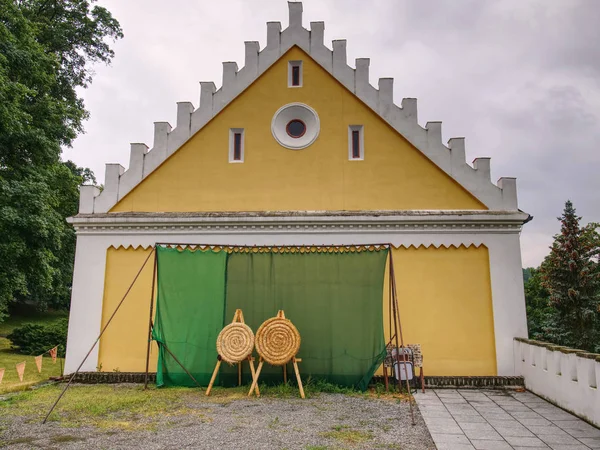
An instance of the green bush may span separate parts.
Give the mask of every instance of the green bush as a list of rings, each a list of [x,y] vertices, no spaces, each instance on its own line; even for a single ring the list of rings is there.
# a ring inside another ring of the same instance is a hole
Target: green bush
[[[64,357],[66,345],[68,319],[65,318],[49,325],[29,324],[14,329],[11,334],[7,336],[12,343],[14,349],[23,354],[30,355],[39,355],[58,345],[58,357]]]

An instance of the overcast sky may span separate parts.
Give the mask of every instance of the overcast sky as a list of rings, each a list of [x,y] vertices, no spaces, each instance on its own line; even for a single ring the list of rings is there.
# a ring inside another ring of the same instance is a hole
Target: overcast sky
[[[505,176],[517,177],[520,208],[535,217],[523,228],[522,241],[524,266],[538,265],[547,253],[553,236],[559,229],[558,217],[567,199],[571,199],[585,222],[600,220],[600,132],[600,0],[304,0],[304,26],[309,29],[309,21],[325,21],[325,42],[331,47],[331,39],[348,39],[348,62],[360,57],[371,57],[371,83],[376,86],[379,77],[395,77],[395,100],[398,105],[403,97],[418,97],[419,123],[443,121],[443,141],[455,136],[466,136],[468,162],[479,156],[492,157],[492,180]],[[262,49],[266,42],[266,21],[279,21],[287,28],[288,12],[286,0],[231,0],[209,1],[177,0],[100,0],[121,23],[126,38],[113,45],[116,54],[111,67],[98,66],[92,86],[82,93],[91,116],[84,133],[62,156],[94,171],[100,183],[104,178],[104,163],[117,162],[128,167],[130,142],[153,143],[153,122],[166,120],[175,125],[176,101],[191,101],[197,108],[199,101],[199,81],[214,81],[220,87],[222,76],[221,61],[237,61],[240,68],[244,60],[244,41],[259,41]]]

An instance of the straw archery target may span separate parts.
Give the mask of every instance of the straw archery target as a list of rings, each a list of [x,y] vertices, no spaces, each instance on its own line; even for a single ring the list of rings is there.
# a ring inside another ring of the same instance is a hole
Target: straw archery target
[[[223,360],[231,364],[238,363],[244,360],[252,353],[255,341],[254,335],[249,326],[244,323],[234,322],[224,327],[218,336],[216,344],[217,351]]]
[[[256,335],[256,349],[260,356],[268,363],[275,366],[287,364],[297,353],[300,347],[301,339],[298,331],[291,321],[287,319],[279,317],[275,317],[265,321],[259,328]]]

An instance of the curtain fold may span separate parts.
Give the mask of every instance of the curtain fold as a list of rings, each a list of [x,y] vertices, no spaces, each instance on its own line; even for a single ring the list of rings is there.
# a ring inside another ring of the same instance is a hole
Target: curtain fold
[[[302,359],[300,370],[303,378],[323,379],[344,386],[354,386],[364,390],[385,355],[382,305],[384,274],[388,250],[382,249],[378,251],[327,253],[234,253],[229,256],[227,264],[226,298],[225,317],[232,317],[237,308],[242,309],[247,323],[255,332],[263,321],[275,315],[281,308],[299,330],[302,340],[298,357]],[[282,382],[282,368],[264,366],[261,381]],[[221,371],[223,384],[233,384],[237,379],[237,368],[225,367]]]
[[[158,276],[157,303],[153,333],[153,339],[157,341],[159,349],[157,372],[157,386],[195,386],[195,384],[171,355],[169,350],[201,385],[208,385],[217,357],[215,345],[216,339],[223,325],[225,286],[225,275],[227,256],[226,252],[180,250],[158,246],[157,251]]]

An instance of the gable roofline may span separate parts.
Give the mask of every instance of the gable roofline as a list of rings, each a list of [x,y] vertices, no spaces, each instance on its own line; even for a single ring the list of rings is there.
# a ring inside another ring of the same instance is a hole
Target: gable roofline
[[[393,102],[393,78],[379,78],[378,90],[369,83],[369,58],[356,58],[354,69],[347,64],[346,40],[332,40],[332,51],[324,45],[324,22],[311,22],[309,31],[302,26],[302,2],[288,2],[289,12],[289,27],[282,31],[280,22],[267,22],[267,46],[261,50],[258,41],[245,41],[245,65],[239,70],[236,62],[223,62],[222,87],[217,90],[214,82],[201,82],[200,105],[196,110],[191,102],[177,102],[177,125],[173,130],[168,122],[154,122],[154,144],[150,151],[145,144],[135,143],[131,144],[129,169],[125,170],[120,164],[106,164],[104,191],[92,186],[81,186],[79,214],[106,213],[231,102],[294,46],[300,48],[441,169],[491,210],[504,211],[517,211],[516,178],[504,177],[499,179],[497,185],[492,184],[490,177],[490,158],[476,158],[471,166],[466,163],[464,137],[450,138],[446,147],[442,142],[441,122],[427,122],[424,128],[419,125],[417,119],[417,99],[404,97],[399,107]]]

